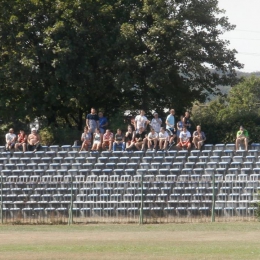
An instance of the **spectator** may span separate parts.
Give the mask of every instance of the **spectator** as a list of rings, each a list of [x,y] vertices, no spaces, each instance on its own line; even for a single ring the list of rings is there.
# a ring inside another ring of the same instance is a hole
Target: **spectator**
[[[141,150],[144,151],[145,149],[145,148],[147,141],[147,135],[142,126],[140,126],[138,131],[135,136],[135,141],[136,141],[134,145],[135,146],[137,150]]]
[[[98,127],[99,129],[99,118],[97,114],[96,115],[96,111],[95,108],[91,108],[91,113],[87,115],[86,120],[86,126],[88,127],[89,133],[91,133],[93,137],[93,134]]]
[[[106,149],[107,146],[111,152],[112,150],[113,138],[113,134],[108,128],[103,136],[102,149]]]
[[[24,131],[24,130],[21,129],[19,134],[18,135],[17,143],[15,145],[15,150],[18,151],[19,151],[19,147],[22,147],[24,153],[26,151],[27,143],[27,136]]]
[[[180,121],[177,122],[177,143],[179,143],[179,137],[180,133],[183,129],[183,118],[185,117],[181,116],[180,117]]]
[[[161,118],[158,117],[158,113],[155,112],[154,114],[154,118],[153,118],[150,123],[152,130],[153,128],[155,132],[159,133],[160,131],[161,126],[162,122]]]
[[[13,128],[10,128],[8,133],[5,135],[6,143],[6,149],[9,150],[13,149],[15,146],[16,138],[16,134],[15,136]]]
[[[177,147],[181,148],[185,148],[185,146],[188,150],[189,149],[191,148],[191,144],[190,141],[191,135],[189,131],[187,131],[187,127],[185,125],[183,128],[183,132],[182,130],[179,137],[180,138],[180,142],[177,145]]]
[[[249,135],[247,130],[242,127],[244,126],[240,126],[240,128],[238,132],[237,131],[236,140],[236,150],[239,150],[239,147],[241,143],[244,143],[246,152],[248,149],[248,139]]]
[[[125,135],[125,141],[127,150],[130,146],[134,146],[135,140],[135,131],[133,131],[133,129],[132,125],[128,125],[128,129]]]
[[[84,131],[81,136],[82,145],[80,150],[81,152],[84,148],[87,152],[88,150],[88,148],[91,144],[91,133],[89,131],[88,127],[84,127]]]
[[[203,131],[201,131],[201,126],[199,125],[195,128],[198,130],[194,131],[193,136],[193,141],[195,148],[200,150],[204,143],[206,139],[206,137]]]
[[[125,146],[124,137],[122,134],[122,133],[121,129],[117,129],[117,133],[115,135],[115,139],[113,145],[113,151],[116,151],[118,147],[123,151],[125,150]]]
[[[99,118],[99,125],[100,133],[103,134],[104,134],[108,125],[108,121],[106,117],[103,116],[103,112],[99,112],[98,114]]]
[[[102,140],[103,135],[104,134],[100,133],[100,129],[96,129],[96,130],[93,136],[93,145],[91,149],[92,151],[96,151],[101,150]]]
[[[136,132],[138,132],[138,130],[142,127],[144,131],[146,129],[147,125],[149,122],[146,116],[145,117],[145,112],[144,110],[140,110],[140,115],[137,115],[135,118],[135,119],[134,123]]]
[[[148,142],[148,149],[151,149],[153,145],[153,150],[156,151],[156,149],[158,142],[158,134],[155,130],[155,129],[152,128],[150,133],[149,133],[147,138]]]
[[[185,115],[183,119],[183,126],[186,126],[187,130],[191,133],[192,129],[192,123],[190,117],[190,113],[187,111],[186,110]]]
[[[37,132],[36,128],[32,128],[31,130],[31,134],[29,134],[28,139],[28,146],[27,144],[28,151],[32,151],[35,152],[40,150],[41,149],[40,140],[40,136]]]
[[[175,143],[174,138],[175,140],[176,135],[175,122],[175,110],[173,109],[171,109],[169,114],[166,119],[166,128],[168,133],[170,137],[169,140],[170,146],[174,145]]]
[[[165,131],[164,127],[161,127],[159,135],[159,150],[166,150],[168,143],[169,139],[169,135],[167,131]]]

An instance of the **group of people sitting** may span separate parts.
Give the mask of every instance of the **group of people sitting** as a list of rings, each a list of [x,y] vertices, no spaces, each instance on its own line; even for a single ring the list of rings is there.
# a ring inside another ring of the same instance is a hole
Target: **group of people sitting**
[[[126,151],[135,150],[146,150],[147,148],[153,150],[166,150],[171,148],[175,143],[178,149],[184,148],[191,149],[192,142],[196,149],[201,149],[206,139],[206,137],[200,126],[195,127],[197,131],[191,132],[192,125],[191,122],[189,112],[186,112],[185,115],[180,117],[180,121],[176,123],[175,120],[175,110],[171,108],[170,112],[165,121],[166,128],[162,127],[163,122],[156,112],[153,114],[154,118],[149,121],[145,115],[145,111],[141,110],[139,115],[136,116],[132,125],[128,125],[128,129],[124,135],[121,129],[117,129],[115,136],[109,129],[104,129],[106,126],[100,122],[100,118],[96,115],[96,110],[92,107],[91,113],[86,116],[86,127],[84,128],[84,132],[81,137],[82,145],[80,151],[88,150],[90,146],[92,151],[98,151],[107,149],[113,151],[120,149],[121,151],[128,150]],[[149,127],[151,131],[147,131]],[[107,126],[107,119],[105,120]]]
[[[23,152],[28,151],[32,151],[34,152],[39,150],[41,146],[40,143],[40,136],[37,132],[36,128],[31,128],[31,132],[28,136],[23,129],[20,130],[18,135],[15,134],[13,128],[10,128],[8,133],[5,136],[6,146],[6,150],[10,151],[13,150],[18,151],[22,150]]]

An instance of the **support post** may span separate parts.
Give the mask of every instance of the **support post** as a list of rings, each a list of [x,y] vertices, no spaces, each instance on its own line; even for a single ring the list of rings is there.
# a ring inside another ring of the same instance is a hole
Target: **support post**
[[[3,175],[1,172],[1,224],[3,224]]]
[[[215,173],[214,171],[212,178],[213,176],[212,185],[212,207],[211,218],[211,222],[215,222]]]
[[[141,173],[141,200],[140,211],[140,215],[139,224],[141,224],[142,226],[143,222],[143,173]]]
[[[73,224],[73,176],[71,173],[71,198],[70,205],[69,214],[68,225],[69,225]]]

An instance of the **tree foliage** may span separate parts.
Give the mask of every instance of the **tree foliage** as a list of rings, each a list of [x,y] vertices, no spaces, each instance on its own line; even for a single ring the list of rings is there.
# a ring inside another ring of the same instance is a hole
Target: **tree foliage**
[[[248,78],[244,78],[240,83],[233,87],[226,98],[221,97],[208,103],[207,105],[201,106],[194,106],[193,111],[193,117],[196,124],[201,124],[203,129],[207,134],[207,140],[211,143],[223,143],[234,142],[236,137],[236,133],[242,124],[249,132],[251,142],[260,142],[259,132],[260,130],[260,112],[259,108],[260,104],[260,79],[253,76]]]
[[[234,28],[218,7],[218,0],[181,0],[175,1],[158,0],[154,1],[148,0],[141,1],[131,0],[102,0],[98,1],[84,0],[73,1],[69,0],[1,0],[0,5],[1,12],[0,19],[0,91],[0,116],[6,121],[13,121],[29,122],[36,117],[47,120],[47,125],[57,125],[77,126],[79,130],[84,124],[84,114],[93,106],[103,110],[109,117],[119,110],[143,108],[149,110],[163,111],[164,107],[174,107],[178,112],[190,106],[194,100],[205,101],[207,93],[218,93],[218,85],[233,85],[236,80],[235,69],[242,67],[235,57],[236,50],[228,50],[228,42],[219,38],[221,34]]]

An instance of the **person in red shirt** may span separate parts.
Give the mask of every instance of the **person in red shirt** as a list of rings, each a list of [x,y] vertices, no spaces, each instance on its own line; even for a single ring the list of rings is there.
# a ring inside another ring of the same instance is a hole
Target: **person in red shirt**
[[[108,128],[103,136],[102,149],[105,150],[108,145],[110,151],[112,151],[113,138],[113,134]]]
[[[19,151],[19,147],[22,147],[23,148],[23,152],[27,151],[26,150],[27,144],[27,136],[24,131],[24,130],[21,129],[19,135],[18,133],[17,143],[15,145],[15,150],[18,151]]]

